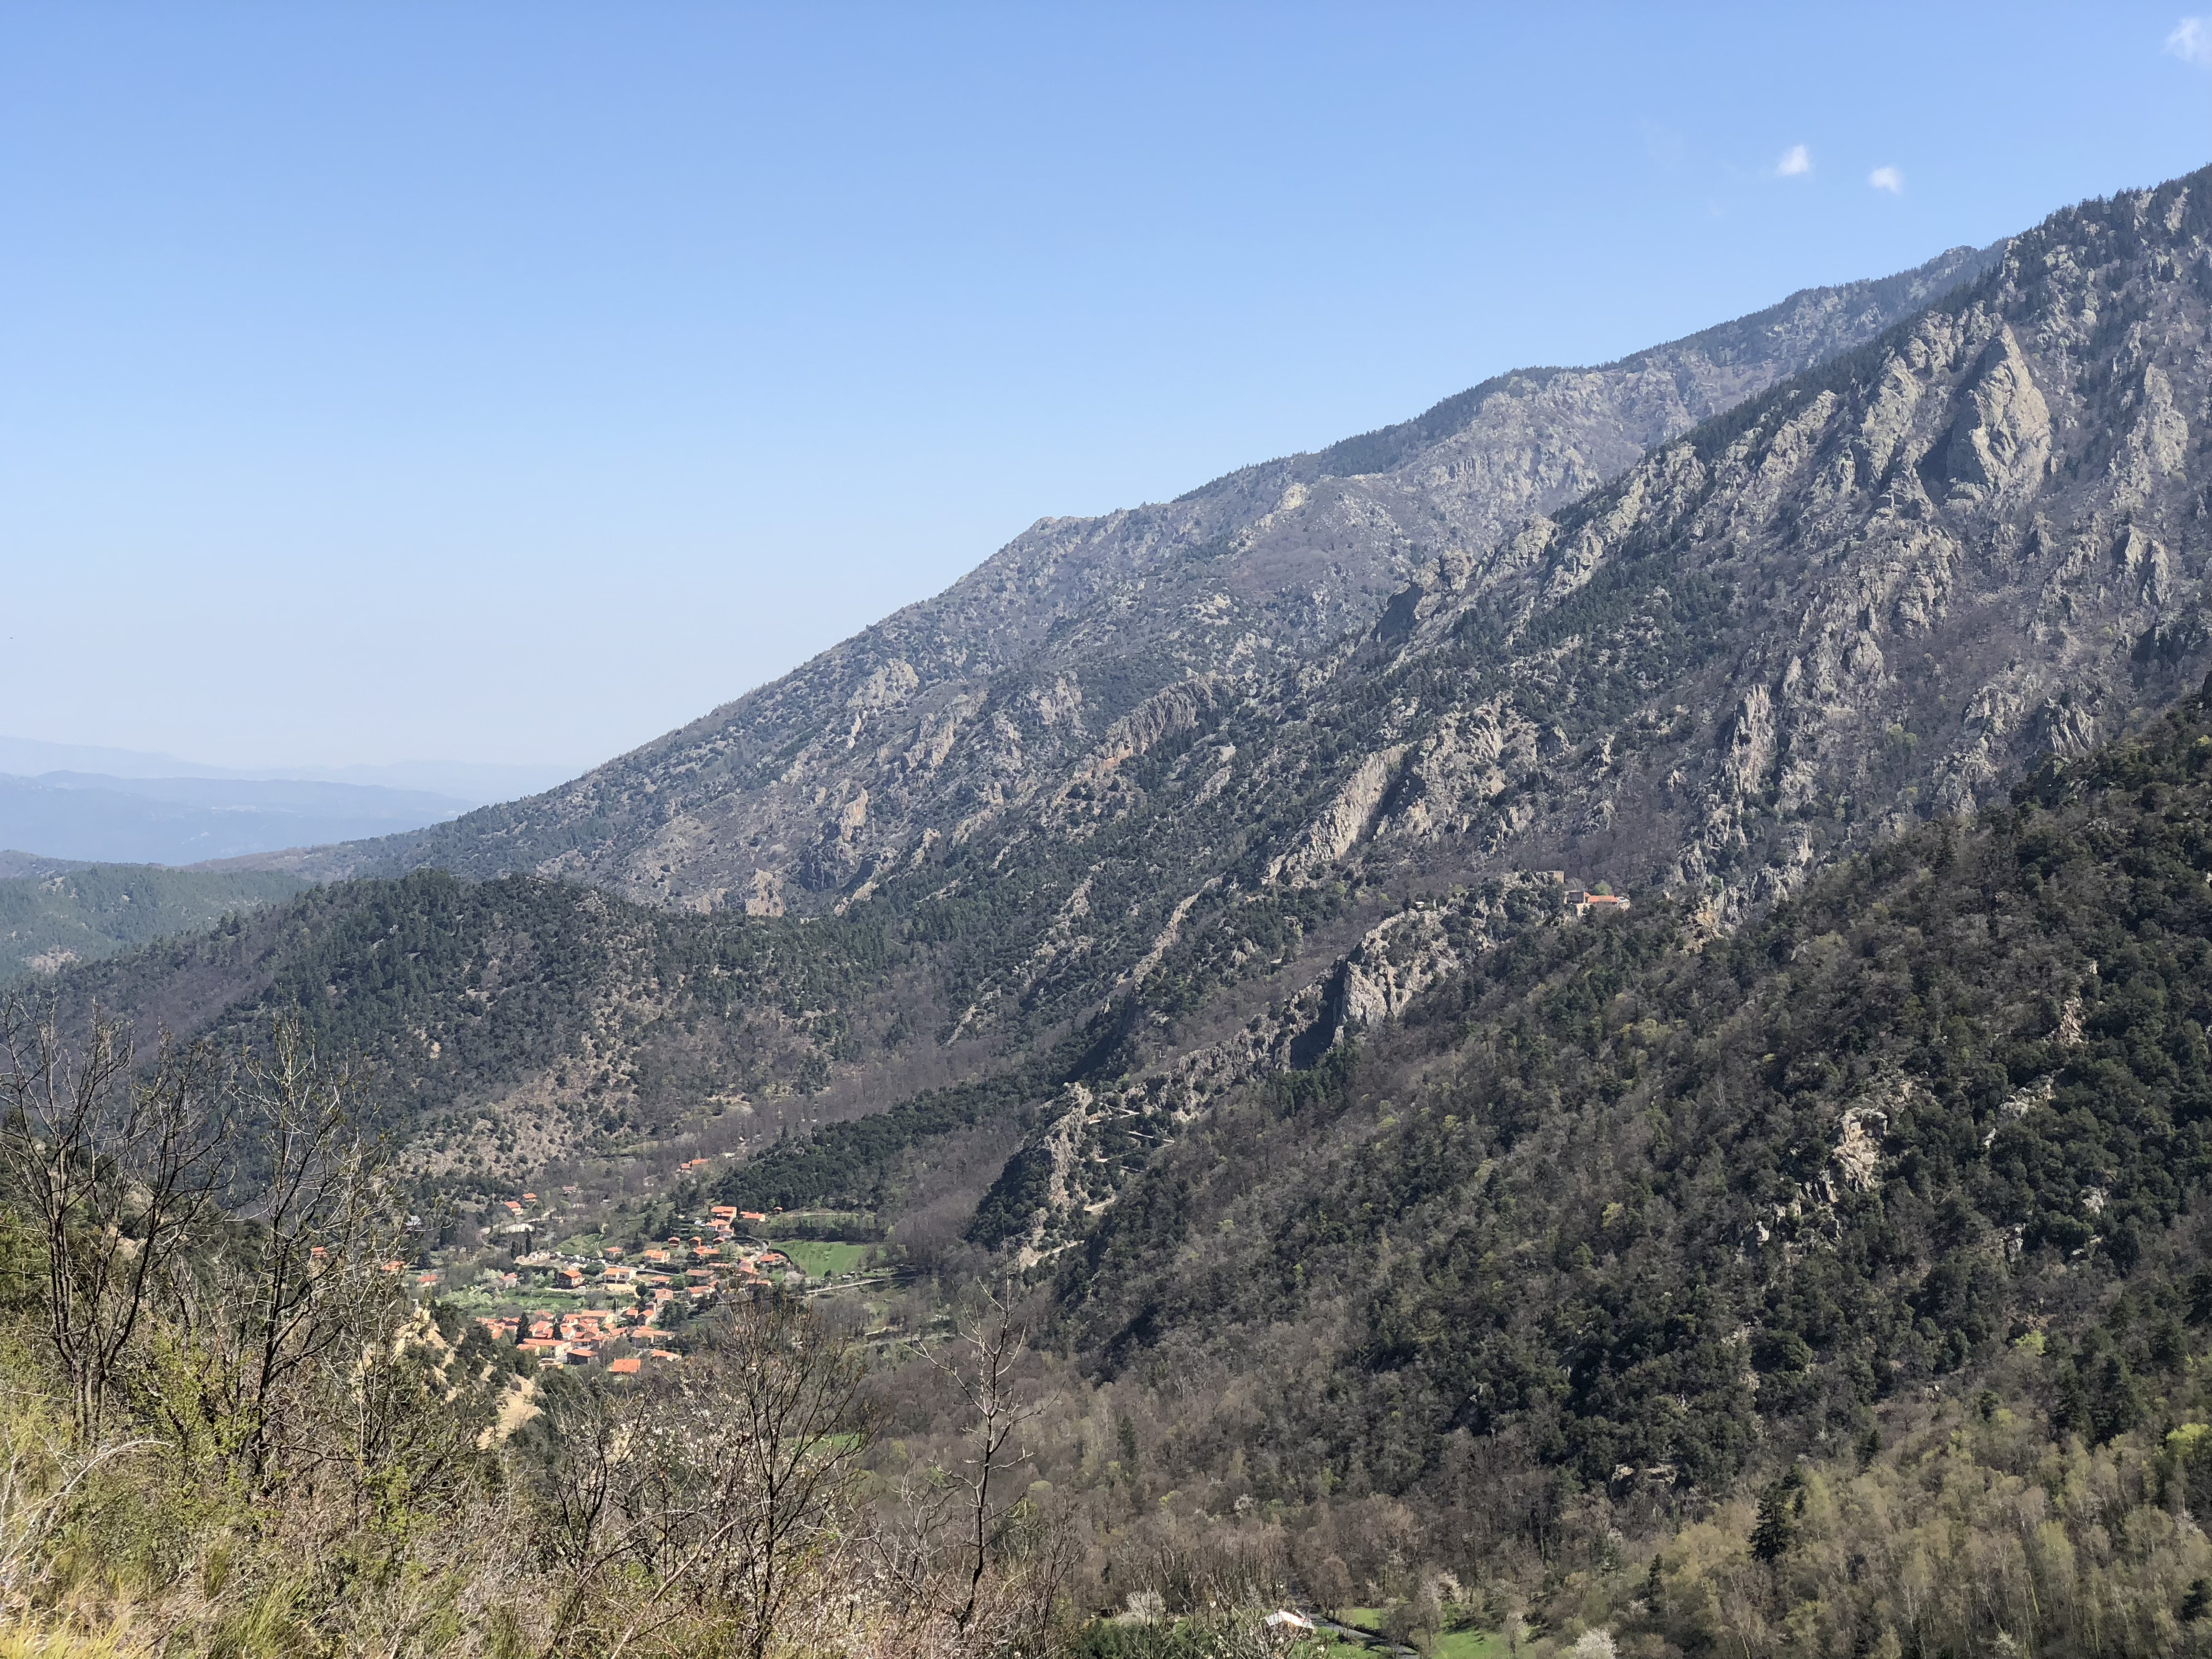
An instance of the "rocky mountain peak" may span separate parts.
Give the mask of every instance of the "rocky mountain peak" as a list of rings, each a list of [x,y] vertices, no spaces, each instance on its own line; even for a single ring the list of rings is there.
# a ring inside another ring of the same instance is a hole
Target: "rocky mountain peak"
[[[1253,688],[1326,655],[1343,635],[1370,625],[1407,580],[1442,560],[1477,560],[1530,514],[1559,507],[1630,467],[1645,451],[1794,371],[1851,349],[1987,264],[1994,253],[1957,248],[1901,276],[1801,292],[1767,311],[1595,369],[1523,369],[1483,382],[1410,421],[1308,453],[1243,469],[1176,500],[1088,519],[1043,519],[943,594],[896,613],[781,680],[548,794],[473,814],[441,831],[270,860],[320,876],[438,866],[475,876],[526,870],[599,882],[643,901],[689,908],[814,911],[855,901],[930,846],[964,838],[1011,811],[1061,794],[1110,732],[1168,688],[1206,678]]]

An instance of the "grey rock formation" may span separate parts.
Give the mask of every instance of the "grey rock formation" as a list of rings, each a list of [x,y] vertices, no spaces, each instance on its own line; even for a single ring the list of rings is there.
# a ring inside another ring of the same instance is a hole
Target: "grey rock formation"
[[[1801,292],[1767,311],[1599,368],[1516,370],[1448,399],[1416,419],[1309,453],[1245,468],[1178,499],[1095,518],[1043,520],[942,595],[901,611],[787,676],[561,788],[422,833],[259,861],[324,878],[435,866],[476,876],[520,871],[576,877],[644,901],[697,909],[815,910],[854,901],[941,842],[963,840],[1045,798],[1064,797],[1079,766],[1111,768],[1115,751],[1143,752],[1201,699],[1231,699],[1299,666],[1381,616],[1392,595],[1440,561],[1477,561],[1528,514],[1560,507],[1632,466],[1647,450],[1795,372],[1856,347],[1987,265],[1995,252],[1956,249],[1897,277]]]
[[[1159,972],[1233,978],[1239,936],[1303,891],[1439,893],[1438,909],[1367,936],[1327,975],[1272,1006],[1265,1029],[1313,1052],[1353,1024],[1395,1016],[1408,993],[1462,958],[1443,922],[1481,923],[1516,869],[1557,868],[1678,899],[1716,930],[1903,826],[2001,801],[2042,756],[2063,761],[2153,716],[2212,669],[2205,582],[2212,557],[2212,170],[2162,187],[2071,209],[2014,240],[1984,276],[1859,350],[1792,379],[1640,460],[1615,483],[1468,556],[1453,548],[1392,600],[1370,635],[1200,726],[1190,753],[1237,757],[1201,805],[1188,769],[1126,803],[1128,876],[1103,860],[1086,875],[1088,903],[1102,915],[1147,886],[1190,896]],[[1163,1079],[1206,1072],[1218,1043],[1152,1062]],[[1153,1133],[1181,1132],[1205,1097],[1152,1091],[1175,1109]],[[1026,1248],[1070,1237],[1074,1217],[1039,1215]],[[1100,1090],[1091,1118],[1110,1127],[1114,1097]],[[1255,1052],[1238,1075],[1289,1062]],[[1042,856],[1015,845],[1005,868]]]
[[[933,1037],[973,1056],[1081,1047],[1022,1120],[1033,1133],[988,1206],[998,1242],[1036,1256],[1064,1244],[1147,1158],[1243,1083],[1309,1062],[1512,929],[1550,921],[1529,869],[1676,898],[1717,930],[1901,826],[2000,799],[2033,764],[2124,735],[2212,668],[2205,583],[2212,562],[2212,172],[2064,211],[1996,251],[1875,288],[1802,296],[1771,314],[1604,369],[1507,376],[1401,428],[1234,475],[1176,503],[1036,527],[966,580],[726,709],[550,795],[323,857],[324,872],[423,863],[568,874],[672,907],[848,911],[896,932]]]
[[[1442,559],[1434,577],[1399,600],[1412,618],[1389,665],[1343,671],[1431,686],[1396,748],[1367,855],[1465,837],[1494,848],[1543,847],[1590,873],[1706,895],[1717,922],[1784,892],[1841,849],[1919,817],[1966,811],[2008,787],[2040,752],[2077,753],[2193,686],[2206,665],[2205,422],[2212,411],[2208,180],[2203,176],[2065,212],[2014,242],[1986,276],[1866,349],[1793,380],[1648,459],[1556,520],[1540,517],[1482,559]],[[1534,773],[1541,787],[1501,797],[1506,781]],[[1364,799],[1376,781],[1355,769],[1348,785]]]

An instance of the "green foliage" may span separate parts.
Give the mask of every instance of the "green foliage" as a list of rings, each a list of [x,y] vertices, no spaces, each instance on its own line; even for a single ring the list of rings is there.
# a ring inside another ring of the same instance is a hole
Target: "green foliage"
[[[867,1117],[825,1126],[809,1137],[783,1140],[723,1176],[715,1186],[715,1201],[755,1209],[845,1204],[868,1210],[884,1207],[892,1198],[884,1185],[901,1155],[921,1140],[1011,1117],[1042,1085],[1040,1076],[1024,1069],[933,1091]]]
[[[766,918],[678,915],[624,903],[584,888],[522,876],[472,884],[431,871],[394,880],[356,882],[313,891],[252,917],[232,916],[215,931],[62,975],[55,990],[77,1009],[99,1001],[227,1042],[264,1028],[276,1013],[296,1008],[318,1048],[362,1055],[381,1079],[386,1121],[410,1128],[436,1115],[467,1110],[533,1075],[566,1079],[611,1138],[633,1127],[665,1127],[706,1096],[736,1084],[819,1080],[823,1049],[842,1041],[851,1010],[894,964],[899,954],[879,919],[806,924]],[[803,1035],[766,1048],[757,1027],[763,1018]]]
[[[1794,1466],[1784,1477],[1769,1486],[1759,1498],[1756,1521],[1750,1540],[1751,1554],[1756,1560],[1771,1565],[1787,1554],[1796,1541],[1804,1513],[1806,1500],[1802,1476]]]
[[[209,927],[231,913],[249,911],[291,897],[307,884],[296,878],[275,872],[174,869],[156,866],[94,864],[57,867],[50,873],[0,879],[0,982],[41,967],[49,972],[70,960],[91,960],[131,950],[161,938]]]
[[[1227,1356],[1256,1330],[1348,1317],[1337,1362],[1260,1432],[1275,1460],[1320,1445],[1334,1468],[1402,1491],[1437,1469],[1452,1433],[1470,1432],[1599,1487],[1627,1477],[1723,1492],[1766,1439],[1807,1447],[1864,1434],[1869,1412],[1894,1394],[1990,1361],[2014,1339],[2036,1334],[2054,1429],[2098,1444],[2131,1431],[2195,1349],[2194,1238],[2179,1225],[2212,1173],[2212,731],[2196,702],[2142,737],[2071,769],[2050,768],[1975,826],[1929,825],[1845,866],[1742,933],[1691,951],[1679,911],[1647,902],[1620,924],[1540,928],[1509,942],[1423,1001],[1334,1079],[1287,1079],[1217,1113],[1206,1135],[1148,1170],[1064,1272],[1060,1290],[1079,1341],[1111,1368],[1197,1341]]]

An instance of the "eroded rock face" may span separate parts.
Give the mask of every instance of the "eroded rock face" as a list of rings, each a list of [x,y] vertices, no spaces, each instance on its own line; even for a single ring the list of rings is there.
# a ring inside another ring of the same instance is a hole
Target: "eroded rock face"
[[[1219,1040],[1164,1054],[1134,1075],[1092,1085],[1071,1085],[1041,1114],[1022,1151],[1009,1163],[975,1242],[1010,1250],[1024,1270],[1071,1246],[1121,1194],[1129,1180],[1227,1092],[1251,1081],[1305,1067],[1371,1026],[1398,1017],[1414,997],[1531,919],[1556,920],[1564,914],[1553,903],[1516,905],[1511,896],[1529,891],[1552,893],[1557,884],[1541,878],[1516,876],[1404,909],[1370,927],[1348,953]]]
[[[1134,812],[1144,845],[1213,847],[1238,823],[1256,848],[1180,923],[1188,954],[1285,893],[1331,883],[1354,890],[1492,881],[1533,865],[1677,896],[1716,930],[1793,890],[1830,860],[1906,825],[2002,798],[2040,754],[2077,755],[2201,683],[2212,659],[2205,616],[2212,480],[2203,436],[2212,408],[2212,174],[2064,213],[2018,240],[1984,279],[1847,360],[1804,375],[1649,458],[1572,509],[1534,518],[1480,556],[1447,555],[1394,598],[1368,640],[1246,699],[1196,735],[1237,757],[1230,781],[1201,804],[1170,777]],[[1378,931],[1244,1034],[1163,1062],[1160,1101],[1203,1100],[1182,1081],[1264,1071],[1293,1030],[1306,1058],[1360,1025],[1395,1017],[1431,973],[1456,966],[1449,950],[1395,957]],[[1860,1182],[1880,1155],[1878,1109],[1842,1124],[1831,1184]],[[1166,878],[1194,884],[1197,863]]]
[[[1341,788],[1394,753],[1413,756],[1406,787],[1340,858],[1374,873],[1395,863],[1477,871],[1498,856],[1537,855],[1630,884],[1704,896],[1716,926],[1790,889],[1838,851],[1929,814],[1964,812],[2013,783],[2038,753],[2077,754],[2201,679],[2207,664],[2204,422],[2212,413],[2210,181],[2202,177],[2064,213],[2020,239],[1982,282],[1844,362],[1786,383],[1723,422],[1660,450],[1569,513],[1535,520],[1481,558],[1445,559],[1392,604],[1399,625],[1337,676],[1375,731]],[[1332,806],[1301,833],[1331,846]]]
[[[1518,371],[1485,383],[1401,425],[1229,475],[1181,499],[1090,519],[1042,520],[943,595],[899,612],[779,681],[549,794],[471,814],[433,833],[270,860],[325,878],[436,866],[477,877],[525,870],[604,884],[635,899],[695,908],[821,911],[872,894],[896,872],[1096,785],[1171,687],[1207,702],[1234,701],[1328,657],[1341,636],[1372,624],[1407,583],[1443,562],[1480,562],[1531,514],[1559,507],[1632,467],[1649,449],[1795,372],[1854,348],[1987,264],[1992,252],[1955,250],[1903,276],[1802,293],[1766,312],[1599,368]],[[1590,532],[1576,556],[1596,557],[1602,538]]]

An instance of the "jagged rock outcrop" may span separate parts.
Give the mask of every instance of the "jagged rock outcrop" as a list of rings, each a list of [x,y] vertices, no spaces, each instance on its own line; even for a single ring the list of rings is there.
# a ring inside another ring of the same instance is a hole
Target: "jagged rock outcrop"
[[[1932,817],[1965,813],[2012,787],[2040,754],[2077,755],[2198,685],[2212,660],[2205,615],[2212,506],[2212,174],[2066,211],[2014,241],[1985,277],[1857,353],[1798,377],[1658,452],[1572,509],[1534,518],[1480,557],[1448,556],[1395,597],[1366,641],[1241,702],[1194,736],[1238,761],[1206,804],[1161,786],[1130,831],[1146,848],[1215,848],[1239,825],[1248,851],[1229,866],[1188,864],[1169,879],[1188,891],[1202,872],[1219,884],[1179,922],[1181,944],[1160,970],[1241,960],[1242,920],[1300,890],[1471,889],[1517,868],[1547,866],[1686,898],[1710,928],[1728,927],[1844,854]],[[1287,1001],[1304,1031],[1389,1018],[1405,1004],[1374,936]],[[1255,1075],[1270,1050],[1248,1032],[1243,1054],[1211,1048],[1177,1057],[1166,1075]],[[1105,866],[1093,878],[1102,904],[1119,884]]]
[[[1262,1078],[1304,1067],[1372,1026],[1398,1017],[1413,998],[1520,927],[1563,920],[1557,884],[1546,877],[1516,876],[1405,908],[1366,930],[1353,948],[1314,978],[1260,1012],[1225,1038],[1161,1055],[1140,1072],[1114,1082],[1069,1086],[1044,1113],[979,1211],[976,1242],[1012,1249],[1020,1267],[1027,1268],[1068,1247],[1117,1198],[1127,1182],[1229,1091]]]
[[[1446,400],[1413,421],[1230,475],[1181,498],[1091,519],[1044,519],[941,596],[900,611],[784,678],[554,792],[469,815],[433,832],[258,860],[324,878],[435,866],[473,877],[526,871],[592,882],[641,901],[700,910],[819,911],[874,893],[893,872],[1048,800],[1064,805],[1157,696],[1180,684],[1248,691],[1328,652],[1342,635],[1372,623],[1395,592],[1439,560],[1476,560],[1528,514],[1561,507],[1631,467],[1647,450],[1793,373],[1854,348],[1986,265],[1992,253],[1957,249],[1898,277],[1802,292],[1770,310],[1599,368],[1516,370]]]
[[[1476,874],[1491,860],[1540,856],[1634,884],[1709,893],[1717,924],[1788,890],[1839,850],[1932,814],[1965,812],[2044,751],[2076,754],[2200,679],[2207,661],[2205,423],[2212,416],[2210,180],[2203,177],[2067,211],[2017,240],[1985,277],[1864,349],[1796,379],[1650,457],[1569,512],[1534,519],[1480,558],[1448,558],[1395,599],[1370,645],[1301,701],[1326,708],[1340,762],[1329,811],[1285,834],[1278,878],[1405,866]],[[1404,755],[1400,785],[1353,836],[1348,812]],[[1261,765],[1255,795],[1289,779]]]

